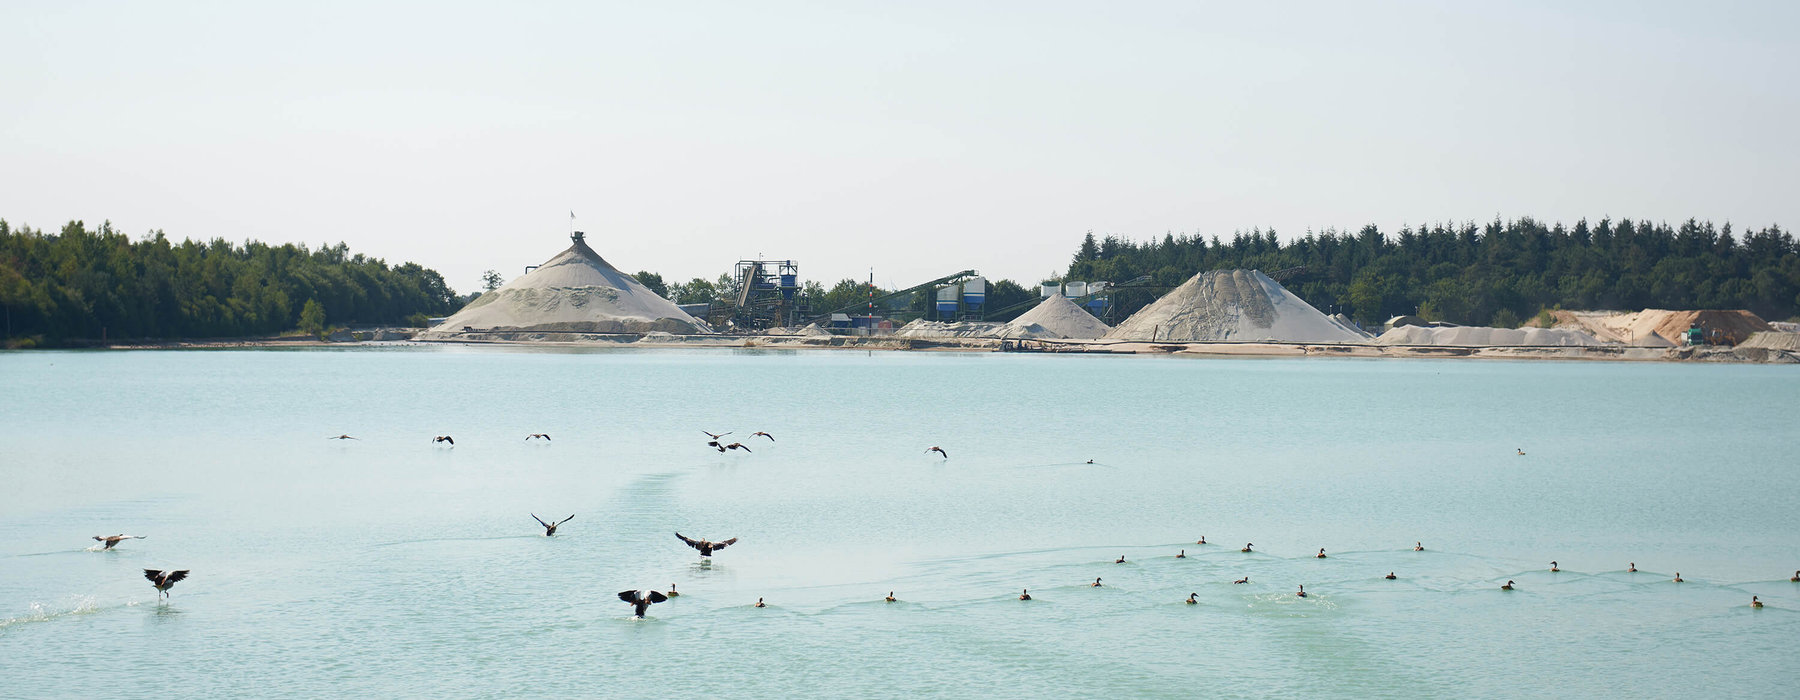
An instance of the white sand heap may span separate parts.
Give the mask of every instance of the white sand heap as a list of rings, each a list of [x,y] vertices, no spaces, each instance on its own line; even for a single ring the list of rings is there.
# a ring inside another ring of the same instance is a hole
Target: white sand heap
[[[1032,337],[1095,339],[1104,336],[1112,329],[1084,309],[1061,295],[1053,295],[1008,324],[1014,331],[1010,336],[1028,335]]]
[[[480,296],[437,327],[440,332],[456,333],[467,327],[480,331],[564,331],[594,333],[641,333],[660,332],[680,334],[711,333],[710,327],[607,263],[577,235],[572,245],[534,270],[494,290]]]
[[[1004,332],[1006,324],[995,322],[978,322],[974,321],[956,322],[942,322],[919,319],[907,324],[895,332],[895,336],[913,338],[965,338],[998,337]]]
[[[1218,270],[1201,273],[1130,317],[1105,336],[1110,339],[1145,341],[1200,342],[1218,341],[1367,344],[1366,336],[1325,315],[1258,270]]]
[[[1604,344],[1591,335],[1578,330],[1533,328],[1513,329],[1456,326],[1445,327],[1404,326],[1395,328],[1381,335],[1375,342],[1380,345],[1484,347],[1507,346],[1551,347],[1598,346]]]
[[[1800,352],[1800,333],[1763,331],[1755,333],[1747,340],[1738,346],[1746,348],[1766,348]]]

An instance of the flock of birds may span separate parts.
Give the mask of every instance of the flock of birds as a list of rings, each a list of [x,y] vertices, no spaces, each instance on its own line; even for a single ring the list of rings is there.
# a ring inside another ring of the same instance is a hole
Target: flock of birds
[[[649,606],[681,595],[672,582],[667,592],[639,589],[621,591],[617,595],[620,600],[633,606],[635,618],[645,618]],[[174,584],[188,577],[190,570],[169,570],[143,569],[144,575],[158,592],[159,599],[167,599]],[[718,541],[691,538],[675,532],[676,538],[699,553],[706,562],[714,553],[738,542],[736,537]],[[721,453],[733,450],[752,451],[740,442],[723,443],[723,439],[733,431],[717,434],[702,430],[709,440],[705,444]],[[148,539],[141,535],[117,534],[91,538],[102,543],[102,550],[111,550],[121,542],[131,539]],[[559,527],[574,519],[574,514],[557,521],[546,521],[532,513],[531,517],[543,528],[545,537],[554,537]],[[453,447],[454,439],[446,434],[433,437],[433,444],[446,443]],[[947,461],[949,453],[939,446],[932,446],[924,452],[935,453]],[[547,433],[532,433],[525,440],[552,440]],[[1504,591],[1517,590],[1516,580],[1509,580],[1499,588]],[[751,437],[763,437],[775,443],[774,435],[758,430]],[[1751,607],[1760,609],[1765,606],[1757,595],[1752,595]],[[1022,590],[1017,600],[1026,601],[1033,600],[1028,588]],[[1297,584],[1296,597],[1309,597],[1303,584]],[[1197,593],[1190,593],[1184,602],[1188,604],[1199,604]],[[326,439],[341,440],[358,440],[347,433]],[[1548,571],[1553,573],[1561,571],[1558,561],[1552,560]],[[1247,543],[1239,550],[1244,553],[1254,552],[1254,543]],[[1320,548],[1313,558],[1322,559],[1328,558],[1325,548]],[[1249,584],[1251,579],[1246,576],[1232,581],[1233,584]],[[1416,541],[1412,550],[1419,553],[1425,550],[1421,541]],[[898,602],[891,590],[883,599],[889,603]],[[1102,577],[1096,577],[1089,587],[1103,587]],[[1121,555],[1113,562],[1118,565],[1128,563],[1125,555]],[[767,606],[760,596],[752,607],[763,608]],[[1686,582],[1677,571],[1671,582],[1680,583]],[[1382,579],[1397,580],[1396,572],[1390,571]],[[1187,559],[1185,549],[1180,549],[1174,558]],[[1800,583],[1800,569],[1788,581]],[[1209,545],[1203,534],[1194,544]],[[1637,573],[1634,561],[1627,568],[1627,573]],[[1516,453],[1522,457],[1526,453],[1519,448]]]

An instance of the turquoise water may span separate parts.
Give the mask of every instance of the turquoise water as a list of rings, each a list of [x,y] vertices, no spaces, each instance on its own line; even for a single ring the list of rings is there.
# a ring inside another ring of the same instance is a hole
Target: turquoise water
[[[432,347],[339,351],[0,352],[0,696],[97,697],[136,694],[271,696],[947,697],[1696,695],[1789,696],[1800,677],[1800,499],[1795,460],[1800,372],[1788,367],[1668,364],[1042,356],[831,351],[560,351]],[[673,584],[684,594],[634,620],[615,592]],[[741,541],[704,565],[673,531]],[[161,604],[141,568],[193,570]],[[731,431],[755,452],[713,453],[700,430]],[[89,536],[121,532],[149,536],[100,552]],[[547,539],[529,515],[576,518]]]

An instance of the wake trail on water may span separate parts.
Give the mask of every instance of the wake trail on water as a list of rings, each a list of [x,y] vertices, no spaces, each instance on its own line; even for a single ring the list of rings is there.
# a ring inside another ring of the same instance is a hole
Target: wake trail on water
[[[37,602],[29,604],[27,614],[0,619],[0,634],[16,626],[30,623],[49,622],[57,620],[100,613],[110,609],[121,609],[137,605],[136,601],[110,606],[101,606],[95,596],[74,596],[73,604],[66,607]]]

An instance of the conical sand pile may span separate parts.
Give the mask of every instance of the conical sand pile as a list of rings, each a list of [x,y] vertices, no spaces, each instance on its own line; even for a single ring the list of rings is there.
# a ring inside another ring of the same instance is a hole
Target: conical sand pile
[[[1106,339],[1183,342],[1215,342],[1368,343],[1365,337],[1322,313],[1257,270],[1218,270],[1201,273],[1141,310],[1108,333]]]
[[[495,290],[483,294],[437,327],[437,331],[454,333],[469,328],[479,331],[561,331],[595,333],[711,333],[706,325],[609,264],[578,237],[571,246],[537,268]]]
[[[1092,339],[1104,337],[1112,329],[1082,308],[1061,295],[1053,295],[1009,323],[1012,328],[1038,335],[1045,331],[1057,338]],[[1041,327],[1041,331],[1030,329],[1034,325]]]

